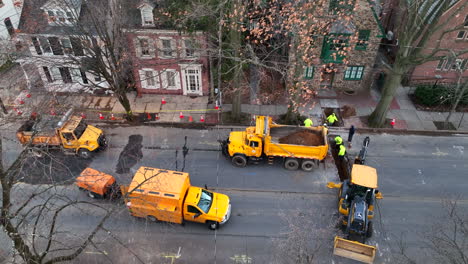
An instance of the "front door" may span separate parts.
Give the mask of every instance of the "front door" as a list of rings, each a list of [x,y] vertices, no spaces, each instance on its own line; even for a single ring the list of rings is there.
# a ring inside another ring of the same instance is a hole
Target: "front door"
[[[261,150],[261,146],[260,142],[255,140],[250,140],[248,144],[248,147],[246,148],[247,152],[246,154],[249,156],[256,157],[260,157],[262,152]]]
[[[78,143],[77,139],[76,139],[74,134],[70,132],[63,132],[65,133],[61,133],[62,143],[63,141],[63,147],[66,148],[74,148],[78,147]]]
[[[197,207],[190,205],[186,205],[186,209],[184,214],[184,218],[185,220],[190,221],[204,223],[205,220],[201,211]]]

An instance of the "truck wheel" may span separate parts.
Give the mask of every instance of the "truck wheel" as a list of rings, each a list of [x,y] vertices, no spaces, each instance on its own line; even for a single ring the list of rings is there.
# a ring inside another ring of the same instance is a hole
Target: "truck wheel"
[[[368,225],[368,227],[366,233],[366,237],[368,238],[372,237],[373,231],[373,222],[369,222]]]
[[[103,198],[102,197],[102,196],[91,191],[89,191],[87,192],[89,197],[95,199]]]
[[[288,170],[297,170],[299,167],[299,163],[297,159],[293,158],[287,158],[284,163],[284,167]]]
[[[245,167],[247,164],[247,160],[245,156],[241,155],[236,155],[232,157],[232,164],[237,167]]]
[[[92,154],[89,150],[85,149],[79,149],[78,154],[81,158],[86,159],[90,159],[92,155]]]
[[[158,219],[154,216],[150,215],[146,217],[148,218],[147,219],[152,222],[158,222]]]
[[[211,230],[215,230],[219,227],[219,223],[211,221],[209,221],[208,224],[208,228]]]
[[[318,163],[317,160],[313,160],[307,159],[309,160],[303,160],[301,165],[301,169],[304,171],[309,172],[318,167]]]

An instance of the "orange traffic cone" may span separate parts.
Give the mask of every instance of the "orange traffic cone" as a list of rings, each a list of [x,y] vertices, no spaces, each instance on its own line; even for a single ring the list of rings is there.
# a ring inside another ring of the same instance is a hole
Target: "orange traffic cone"
[[[103,120],[104,118],[105,117],[101,114],[103,113],[99,113],[99,119]]]
[[[150,120],[152,119],[150,113],[147,113],[147,119]]]
[[[53,108],[50,113],[52,116],[55,116],[56,114],[55,110]]]
[[[81,116],[84,120],[86,117],[86,116],[82,111]]]
[[[28,98],[31,98],[31,94],[27,93],[29,94],[26,94],[27,99]]]
[[[20,103],[21,105],[25,103],[21,98],[19,101],[19,105]]]
[[[155,120],[159,120],[159,114],[157,112],[155,115]]]
[[[219,108],[218,101],[215,101],[215,109],[218,110]]]
[[[189,122],[193,122],[193,120],[192,116],[189,116]]]
[[[164,97],[162,97],[161,103],[164,104],[166,104],[166,101]]]
[[[201,114],[200,121],[201,122],[205,122],[204,116],[202,115]]]
[[[184,117],[183,112],[182,114],[182,110],[179,115],[180,119],[183,119]]]
[[[391,119],[391,122],[390,123],[393,128],[395,125],[395,119]]]
[[[110,120],[111,119],[112,120],[116,120],[116,119],[113,113],[112,112]]]

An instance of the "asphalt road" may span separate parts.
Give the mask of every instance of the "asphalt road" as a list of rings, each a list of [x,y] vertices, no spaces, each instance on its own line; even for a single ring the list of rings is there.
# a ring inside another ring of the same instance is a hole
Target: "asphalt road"
[[[105,226],[127,246],[122,246],[109,234],[102,233],[98,236],[101,252],[90,247],[76,262],[81,263],[136,263],[140,262],[129,251],[135,252],[144,263],[295,263],[293,252],[284,246],[281,241],[299,241],[303,239],[323,246],[314,257],[317,263],[354,263],[332,255],[332,243],[335,230],[333,223],[337,221],[335,191],[325,188],[327,181],[339,181],[331,161],[323,162],[319,169],[310,173],[285,171],[280,164],[270,165],[254,165],[241,169],[233,167],[218,151],[217,139],[225,139],[229,130],[197,130],[145,127],[105,129],[111,143],[106,151],[98,154],[91,162],[82,164],[74,163],[73,169],[59,175],[61,182],[73,179],[86,165],[114,175],[120,183],[127,183],[131,180],[132,174],[140,165],[190,172],[192,185],[205,185],[218,191],[230,195],[233,207],[231,220],[217,232],[210,231],[203,225],[189,223],[183,226],[160,223],[148,223],[144,220],[130,217],[123,206],[111,204],[107,206],[121,206],[118,212]],[[466,212],[468,208],[467,176],[468,160],[468,138],[459,136],[443,137],[383,135],[371,135],[367,164],[377,168],[379,175],[379,187],[385,198],[378,203],[374,237],[368,242],[379,247],[376,263],[390,263],[396,261],[399,241],[402,236],[409,255],[419,263],[437,263],[426,251],[423,237],[433,225],[442,225],[446,219],[441,200],[455,197],[459,199],[459,212]],[[99,212],[83,215],[78,210],[63,217],[63,224],[67,229],[77,233],[85,233],[99,218]],[[3,144],[7,161],[12,161],[20,148],[12,141]],[[355,135],[354,147],[349,151],[351,155],[356,154],[365,135]],[[140,135],[142,139],[141,149],[128,140],[130,135]],[[88,199],[85,195],[72,188],[68,188],[71,195]],[[128,168],[128,172],[116,173],[118,167],[122,168],[122,162]],[[29,182],[34,183],[34,177]]]

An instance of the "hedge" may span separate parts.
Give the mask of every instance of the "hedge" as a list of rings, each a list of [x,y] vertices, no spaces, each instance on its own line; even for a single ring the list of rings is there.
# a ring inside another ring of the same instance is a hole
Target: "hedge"
[[[415,91],[415,96],[419,103],[428,106],[434,106],[440,104],[444,104],[448,105],[451,104],[451,101],[454,101],[454,88],[446,86],[422,85],[418,85]],[[466,91],[463,97],[459,103],[463,105],[468,105],[468,91]],[[448,98],[452,98],[449,101]]]

